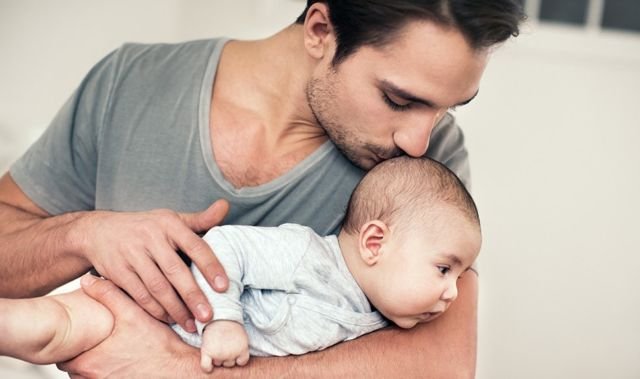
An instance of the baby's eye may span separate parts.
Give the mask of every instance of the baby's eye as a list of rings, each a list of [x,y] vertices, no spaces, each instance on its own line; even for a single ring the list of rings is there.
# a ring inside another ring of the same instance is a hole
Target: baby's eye
[[[450,267],[446,266],[438,266],[438,270],[439,270],[441,274],[445,275],[446,274],[450,271]]]

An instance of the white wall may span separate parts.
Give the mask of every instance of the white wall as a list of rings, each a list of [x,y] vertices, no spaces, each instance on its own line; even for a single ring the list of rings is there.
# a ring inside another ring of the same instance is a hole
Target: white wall
[[[635,145],[640,138],[637,89],[640,85],[640,39],[639,35],[585,32],[575,29],[530,25],[521,37],[496,52],[476,101],[458,113],[471,152],[475,194],[483,221],[485,242],[481,257],[480,338],[478,372],[479,379],[542,378],[640,378],[640,286],[634,277],[640,268],[640,235],[636,218],[640,213],[640,169],[640,150]],[[0,170],[5,170],[39,133],[95,61],[125,41],[175,41],[221,35],[245,38],[267,35],[292,21],[304,5],[297,0],[135,0],[59,0],[52,2],[29,0],[0,0]],[[0,361],[0,377],[39,377],[40,373],[21,366],[5,375]]]
[[[516,41],[497,52],[485,76],[478,101],[459,115],[471,149],[475,192],[484,224],[485,243],[481,255],[480,342],[479,378],[640,378],[640,285],[636,280],[640,267],[640,237],[637,218],[640,213],[640,150],[637,146],[640,136],[637,90],[640,86],[640,35],[586,33],[580,29],[530,28]]]

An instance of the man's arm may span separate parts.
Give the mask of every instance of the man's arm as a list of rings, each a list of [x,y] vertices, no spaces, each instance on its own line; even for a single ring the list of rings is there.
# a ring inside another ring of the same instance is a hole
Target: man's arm
[[[207,281],[218,290],[226,289],[226,275],[209,246],[197,236],[195,232],[209,229],[220,222],[229,208],[225,201],[215,203],[205,211],[197,213],[178,213],[167,210],[129,213],[99,211],[75,212],[51,217],[26,196],[7,172],[0,180],[0,278],[0,297],[15,298],[43,295],[60,285],[77,277],[93,266],[100,274],[112,279],[157,319],[165,319],[169,316],[189,331],[196,331],[191,314],[204,323],[210,319],[212,311],[204,295],[195,282],[189,269],[175,252],[179,248],[184,251],[201,269]]]
[[[93,349],[72,360],[58,366],[63,370],[89,378],[114,375],[121,377],[154,377],[161,372],[171,377],[181,376],[214,378],[219,377],[259,378],[270,377],[288,378],[311,377],[351,377],[355,378],[392,377],[448,379],[473,378],[475,373],[476,349],[477,290],[478,283],[476,274],[470,271],[460,279],[458,298],[443,316],[428,324],[424,324],[410,330],[388,328],[330,348],[326,350],[301,356],[291,356],[280,358],[252,358],[247,366],[228,369],[216,368],[211,375],[204,374],[199,367],[199,351],[185,344],[168,328],[147,315],[110,282],[104,280],[82,281],[85,292],[109,308],[117,321],[111,337]]]
[[[294,358],[292,363],[294,371],[290,371],[292,377],[352,377],[357,378],[388,377],[450,379],[475,378],[477,335],[477,293],[478,283],[476,274],[471,272],[464,275],[459,281],[459,297],[441,317],[427,324],[421,324],[409,330],[392,327],[343,343],[324,351]],[[265,369],[256,367],[256,378]]]
[[[30,297],[42,295],[86,272],[91,267],[90,262],[78,254],[78,242],[71,233],[77,220],[82,217],[82,213],[71,213],[56,217],[51,217],[28,198],[14,182],[9,174],[5,174],[0,180],[0,252],[0,275],[3,279],[0,283],[0,296],[12,298]]]

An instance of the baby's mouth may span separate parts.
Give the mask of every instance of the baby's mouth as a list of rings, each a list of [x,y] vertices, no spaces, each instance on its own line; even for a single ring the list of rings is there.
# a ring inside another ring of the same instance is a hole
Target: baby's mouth
[[[432,320],[438,317],[442,312],[440,311],[436,312],[429,312],[423,313],[423,321],[427,322]]]

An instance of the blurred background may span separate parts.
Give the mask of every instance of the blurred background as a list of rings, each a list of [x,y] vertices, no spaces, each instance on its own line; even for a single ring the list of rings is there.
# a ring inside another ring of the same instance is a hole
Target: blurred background
[[[640,95],[640,0],[530,0],[523,2],[530,18],[519,37],[496,50],[487,70],[477,100],[455,113],[465,132],[471,156],[473,188],[483,219],[485,241],[480,259],[480,289],[478,379],[545,378],[640,378],[640,285],[636,276],[640,271],[640,147]],[[302,0],[56,0],[0,0],[0,171],[5,172],[42,131],[94,63],[124,42],[171,42],[220,36],[243,39],[265,37],[291,23],[304,7]],[[0,357],[0,378],[62,378],[54,366],[34,366]]]

